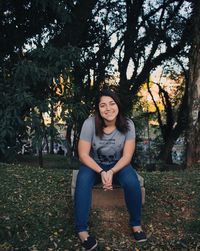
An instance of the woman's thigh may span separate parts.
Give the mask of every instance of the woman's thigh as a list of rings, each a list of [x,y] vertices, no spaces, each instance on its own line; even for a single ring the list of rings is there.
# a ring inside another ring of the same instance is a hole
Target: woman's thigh
[[[93,170],[87,166],[82,164],[80,167],[77,178],[77,184],[88,185],[93,185],[99,182],[99,178],[101,178],[97,176],[100,176]]]
[[[139,182],[137,174],[135,170],[132,166],[133,165],[128,165],[126,166],[117,173],[116,178],[117,183],[118,183],[123,187],[127,185],[136,186],[140,185],[139,184]]]

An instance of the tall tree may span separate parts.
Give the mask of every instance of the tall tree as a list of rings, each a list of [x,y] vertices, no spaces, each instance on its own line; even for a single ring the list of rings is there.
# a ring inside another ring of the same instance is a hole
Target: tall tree
[[[151,1],[126,0],[126,14],[127,18],[125,31],[124,32],[123,48],[121,55],[119,55],[120,89],[121,97],[125,96],[124,107],[127,112],[131,110],[134,98],[141,86],[146,80],[151,72],[153,70],[159,65],[161,65],[164,61],[169,60],[178,55],[185,54],[184,48],[188,43],[188,37],[190,26],[190,22],[189,13],[186,19],[184,12],[185,5],[187,1],[182,0],[178,1],[171,0],[151,2]],[[127,73],[128,69],[132,69],[129,72],[129,77]]]
[[[187,99],[188,101],[188,76],[187,71],[186,72],[183,67],[183,73],[175,74],[171,71],[170,75],[168,75],[168,78],[171,79],[171,82],[176,81],[178,88],[171,94],[166,91],[164,87],[162,87],[161,83],[155,83],[158,87],[159,91],[159,95],[164,108],[164,112],[165,116],[162,116],[161,112],[157,103],[152,93],[148,82],[147,84],[148,90],[151,96],[156,109],[158,122],[163,140],[163,144],[160,150],[159,158],[166,164],[172,164],[173,160],[172,159],[172,149],[176,141],[186,129],[187,124],[188,112]]]
[[[0,39],[0,54],[2,65],[0,65],[0,74],[1,88],[5,94],[5,106],[9,103],[7,97],[16,101],[15,87],[21,87],[20,93],[27,94],[34,98],[39,104],[42,100],[47,103],[49,98],[54,99],[51,92],[52,78],[57,78],[60,74],[66,74],[66,69],[70,70],[72,91],[65,87],[65,97],[61,95],[58,99],[65,104],[66,110],[71,111],[67,115],[71,124],[67,129],[74,128],[80,129],[80,120],[77,104],[86,105],[91,110],[95,97],[101,86],[108,82],[109,77],[115,74],[115,70],[119,71],[120,79],[118,89],[123,101],[126,112],[132,111],[132,103],[138,90],[154,68],[170,58],[184,52],[184,47],[187,41],[188,21],[190,16],[184,14],[184,10],[187,0],[160,0],[154,1],[142,0],[80,0],[76,1],[68,0],[43,0],[39,1],[23,0],[18,3],[8,0],[0,3],[0,30],[2,35]],[[29,99],[21,99],[27,102],[20,102],[20,106],[13,104],[13,115],[20,114],[21,122],[35,104],[31,104]],[[15,78],[18,64],[25,59],[28,66],[33,67],[27,75],[21,70],[21,77]],[[1,128],[0,136],[5,139],[5,128]],[[24,52],[24,47],[31,46],[32,52]],[[12,118],[12,113],[6,112],[3,121],[8,115]],[[1,125],[13,124],[8,120]],[[73,56],[75,49],[77,56],[75,61]],[[127,77],[127,72],[131,67],[131,74]],[[34,75],[34,69],[38,71]],[[70,102],[70,110],[67,103]],[[15,123],[19,123],[16,117]],[[5,90],[4,86],[9,86]],[[11,127],[6,128],[11,131]]]
[[[0,157],[2,157],[8,149],[15,147],[17,136],[22,135],[19,128],[24,127],[24,121],[25,117],[30,116],[32,109],[40,107],[39,112],[44,112],[48,106],[49,99],[55,99],[52,95],[52,84],[53,78],[57,78],[61,74],[74,65],[76,59],[80,53],[77,49],[83,39],[85,32],[87,35],[87,21],[97,0],[79,1],[33,1],[22,0],[19,4],[9,0],[0,3],[0,29],[2,35],[0,39],[0,58],[1,62],[0,67],[0,90],[2,95],[0,111],[1,126],[0,135]],[[31,50],[25,52],[25,48]]]
[[[200,163],[200,1],[195,0],[193,8],[193,31],[192,36],[193,40],[191,53],[190,64],[190,74],[189,97],[188,104],[189,108],[189,120],[187,138],[187,166],[189,167],[193,164]]]

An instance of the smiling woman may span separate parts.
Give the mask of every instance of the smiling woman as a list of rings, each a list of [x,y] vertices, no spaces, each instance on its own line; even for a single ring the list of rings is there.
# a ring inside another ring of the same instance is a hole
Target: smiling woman
[[[83,124],[78,145],[78,152],[81,163],[76,183],[75,198],[75,226],[79,237],[85,250],[93,250],[97,245],[96,239],[88,233],[88,224],[89,212],[91,207],[92,193],[93,186],[98,183],[102,183],[102,187],[104,191],[113,190],[113,183],[120,185],[124,190],[126,204],[129,214],[129,221],[134,239],[139,242],[146,241],[146,236],[141,227],[141,208],[142,202],[140,184],[136,172],[130,163],[135,150],[135,130],[134,123],[122,114],[120,101],[116,93],[110,90],[103,90],[98,97],[95,110],[95,115],[88,118]]]
[[[102,96],[99,105],[99,111],[101,116],[104,120],[107,127],[113,127],[115,128],[116,117],[117,117],[119,110],[117,105],[111,97],[107,96]],[[105,127],[104,131],[105,133],[105,129],[106,129]]]

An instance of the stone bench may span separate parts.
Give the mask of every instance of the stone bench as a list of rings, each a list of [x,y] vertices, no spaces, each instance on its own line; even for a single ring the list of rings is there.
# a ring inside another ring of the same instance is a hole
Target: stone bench
[[[123,190],[124,189],[119,186],[114,185],[113,188],[113,190],[105,191],[102,188],[101,184],[99,184],[94,186],[92,194],[92,208],[110,208],[121,207],[125,206],[124,194]],[[73,170],[72,174],[71,191],[72,198],[74,198],[74,194],[76,185],[76,181],[78,173],[78,170]],[[142,197],[142,203],[144,206],[145,200],[145,195],[144,178],[138,174],[137,174],[140,182]]]

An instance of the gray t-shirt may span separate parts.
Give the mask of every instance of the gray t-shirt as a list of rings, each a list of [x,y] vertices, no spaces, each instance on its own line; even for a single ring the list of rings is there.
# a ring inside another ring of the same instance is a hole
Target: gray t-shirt
[[[117,161],[121,158],[124,144],[126,140],[135,139],[135,127],[133,122],[129,119],[128,120],[129,130],[124,134],[119,131],[116,128],[112,133],[108,134],[104,133],[102,137],[96,136],[95,131],[95,118],[93,117],[88,117],[83,124],[80,135],[80,139],[87,141],[91,143],[91,147],[90,156],[98,163],[105,164],[109,164],[113,163]]]

